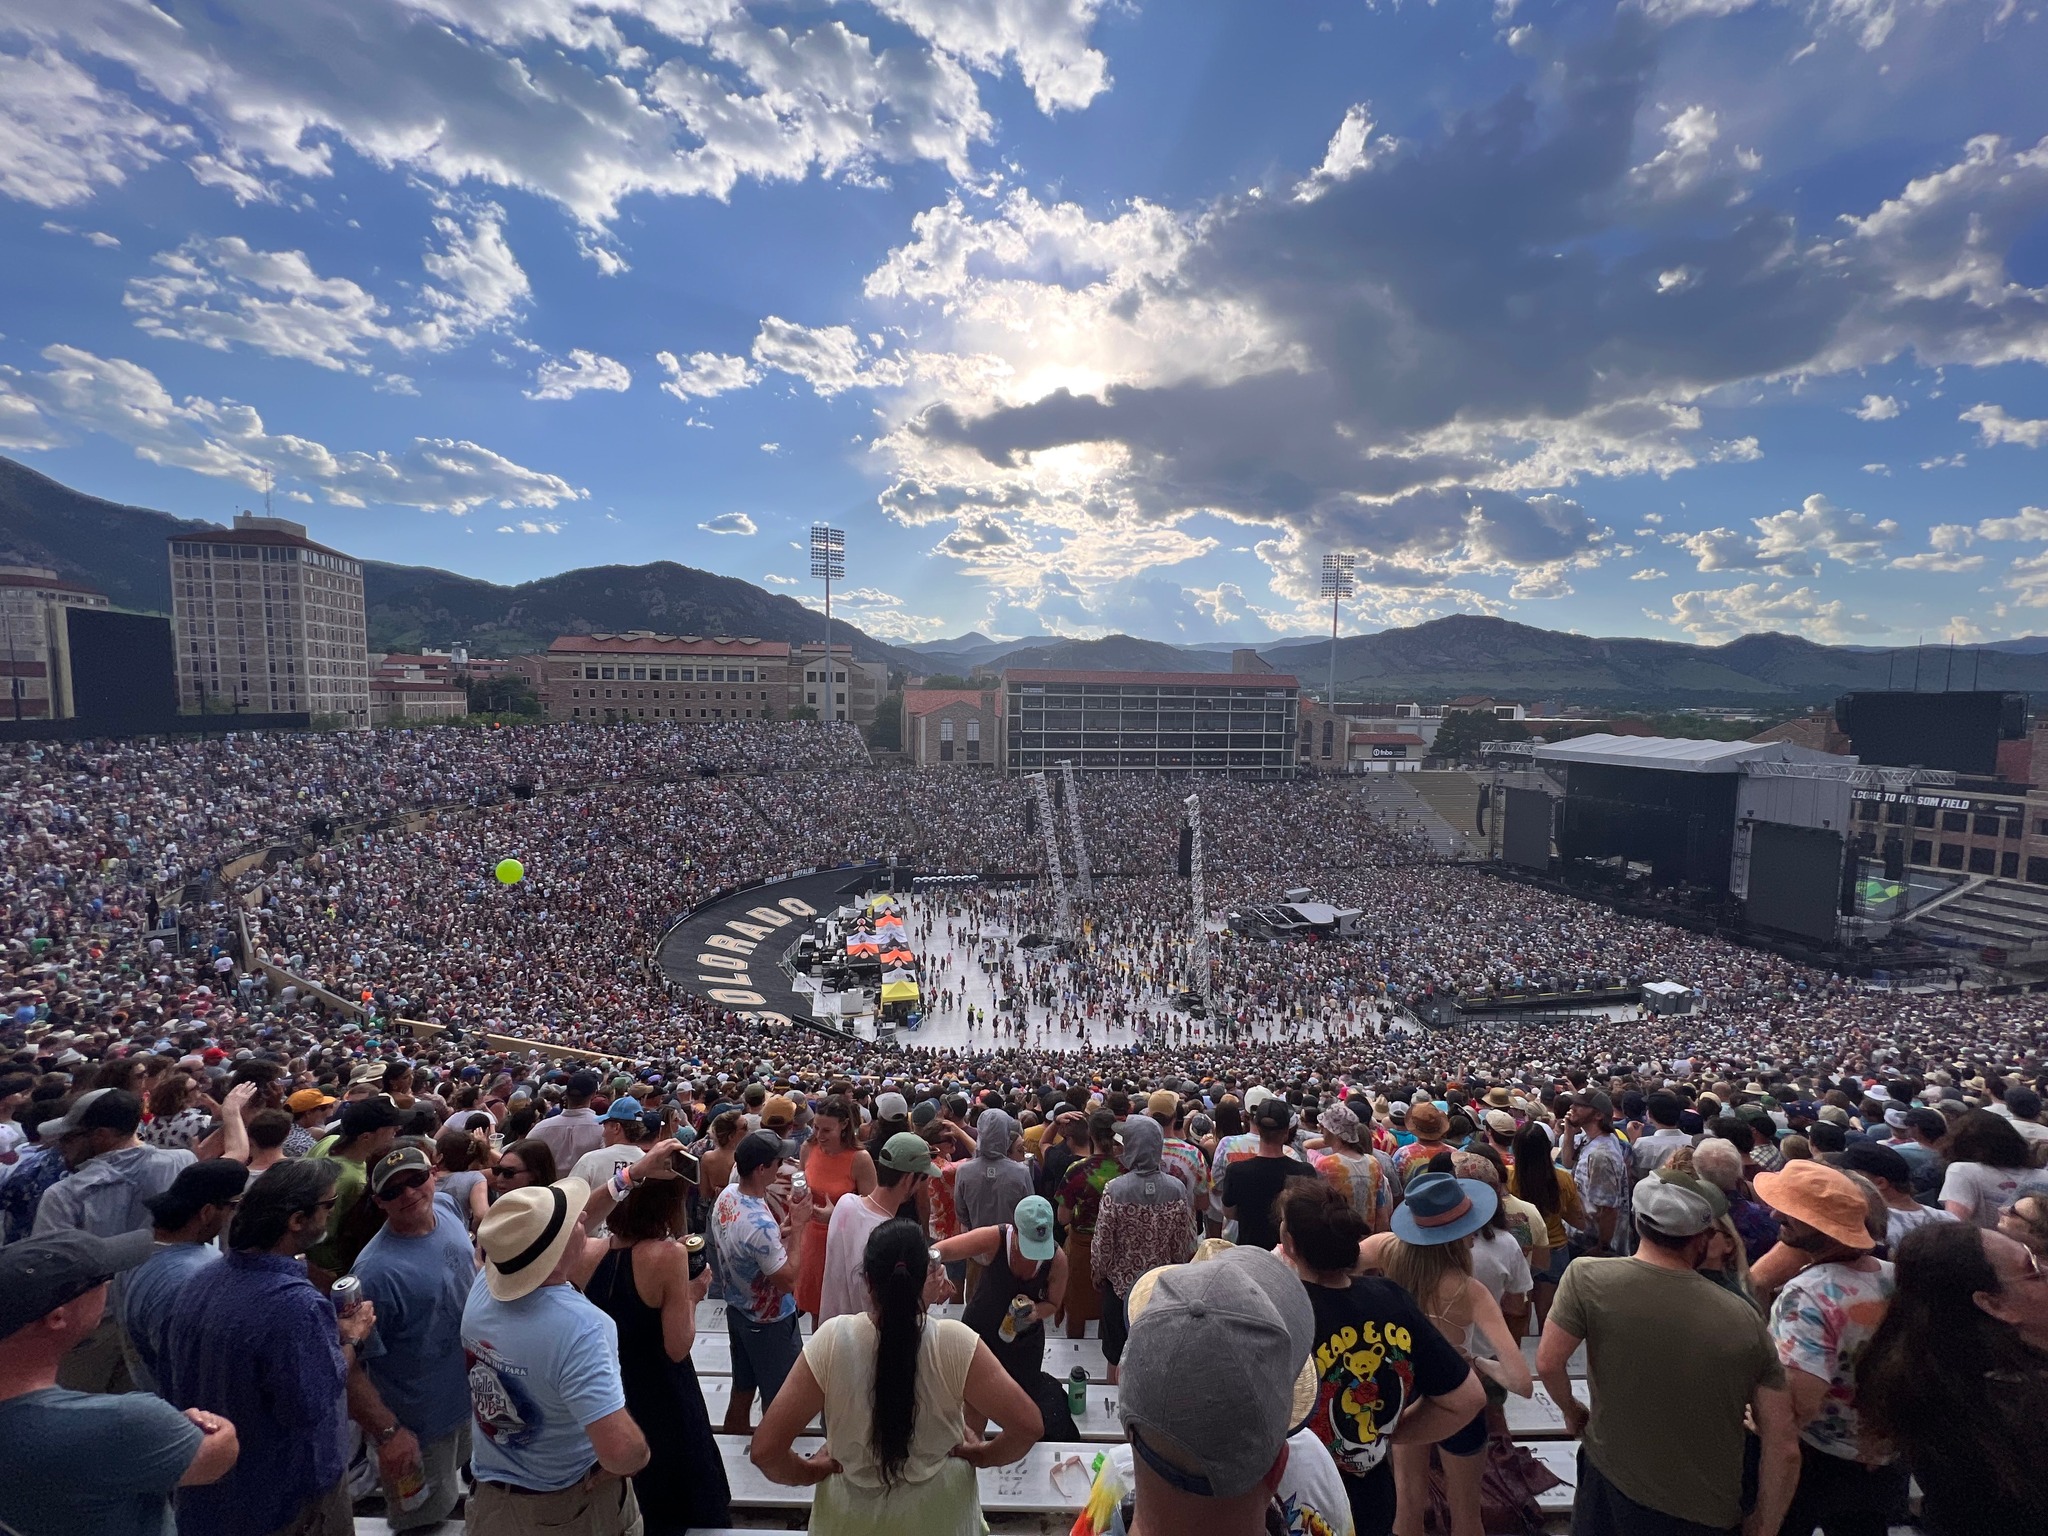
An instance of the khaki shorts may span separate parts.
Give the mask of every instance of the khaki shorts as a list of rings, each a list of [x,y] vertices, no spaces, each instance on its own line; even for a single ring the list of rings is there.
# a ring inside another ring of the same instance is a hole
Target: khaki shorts
[[[568,1530],[579,1536],[643,1536],[644,1526],[630,1480],[601,1472],[583,1483],[554,1493],[519,1492],[494,1482],[478,1482],[468,1500],[465,1529],[468,1536],[556,1536]]]

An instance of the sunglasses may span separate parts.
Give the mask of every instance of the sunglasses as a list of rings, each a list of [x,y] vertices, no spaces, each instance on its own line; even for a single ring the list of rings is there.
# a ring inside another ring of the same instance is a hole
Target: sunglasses
[[[378,1194],[378,1199],[387,1201],[396,1199],[423,1187],[430,1181],[431,1175],[417,1172],[389,1180]]]
[[[507,1179],[519,1177],[526,1174],[530,1171],[521,1166],[501,1163],[491,1170],[491,1177]]]

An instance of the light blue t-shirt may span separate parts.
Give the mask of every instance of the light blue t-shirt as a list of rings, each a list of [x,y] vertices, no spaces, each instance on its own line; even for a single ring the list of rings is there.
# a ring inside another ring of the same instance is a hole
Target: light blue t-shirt
[[[0,1401],[0,1527],[38,1536],[175,1536],[171,1494],[197,1454],[203,1437],[198,1427],[162,1399],[146,1393],[88,1394],[52,1387]]]
[[[190,1280],[222,1255],[211,1243],[180,1243],[161,1246],[140,1266],[128,1274],[119,1302],[119,1319],[130,1346],[131,1364],[137,1386],[148,1392],[161,1392],[158,1364],[164,1348],[164,1331],[173,1308]]]
[[[788,1259],[777,1220],[764,1199],[744,1194],[736,1184],[724,1188],[714,1205],[710,1226],[717,1246],[722,1293],[728,1307],[759,1324],[778,1322],[796,1311],[793,1294],[770,1283],[768,1277],[786,1268]]]
[[[461,1334],[474,1419],[472,1470],[478,1480],[502,1482],[541,1493],[571,1487],[588,1472],[597,1458],[585,1427],[625,1407],[614,1321],[568,1285],[545,1286],[513,1302],[500,1302],[490,1295],[484,1273],[476,1275],[462,1315]]]
[[[456,1431],[471,1408],[462,1352],[462,1318],[477,1266],[465,1221],[436,1201],[434,1231],[414,1238],[400,1235],[387,1226],[377,1232],[359,1255],[353,1270],[375,1308],[376,1324],[361,1353],[366,1373],[391,1412],[425,1443]]]

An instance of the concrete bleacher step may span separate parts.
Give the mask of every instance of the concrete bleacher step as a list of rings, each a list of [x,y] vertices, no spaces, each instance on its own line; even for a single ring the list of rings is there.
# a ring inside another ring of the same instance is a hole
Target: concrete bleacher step
[[[715,1298],[707,1298],[696,1306],[696,1326],[700,1334],[709,1333],[724,1335],[726,1328],[725,1318],[726,1303]],[[930,1308],[929,1315],[934,1318],[960,1319],[962,1308],[959,1302],[941,1304]],[[1099,1339],[1100,1321],[1091,1320],[1084,1325],[1085,1337]],[[808,1315],[800,1314],[799,1331],[807,1337],[814,1331]]]
[[[1108,1368],[1099,1339],[1070,1340],[1055,1337],[1047,1342],[1043,1369],[1064,1381],[1075,1366],[1083,1367],[1092,1383],[1107,1384]],[[700,1376],[728,1377],[732,1374],[730,1341],[722,1325],[715,1333],[700,1331],[691,1351],[692,1363]]]

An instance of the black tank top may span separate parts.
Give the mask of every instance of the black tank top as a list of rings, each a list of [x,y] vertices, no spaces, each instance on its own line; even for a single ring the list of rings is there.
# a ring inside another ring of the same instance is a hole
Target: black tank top
[[[1015,1298],[1022,1295],[1035,1303],[1046,1301],[1052,1265],[1051,1260],[1040,1263],[1029,1277],[1018,1277],[1011,1263],[1013,1228],[1002,1226],[999,1256],[982,1268],[976,1290],[963,1309],[962,1321],[993,1346],[1001,1342],[999,1330],[1004,1315]]]

